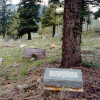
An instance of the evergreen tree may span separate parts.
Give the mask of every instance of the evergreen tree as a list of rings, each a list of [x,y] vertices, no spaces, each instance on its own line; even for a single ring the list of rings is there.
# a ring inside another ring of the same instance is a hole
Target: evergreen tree
[[[64,20],[63,35],[62,53],[62,56],[61,67],[68,67],[76,65],[80,63],[81,63],[81,45],[80,47],[81,40],[82,26],[84,18],[84,15],[83,17],[82,13],[84,14],[86,4],[89,3],[95,4],[96,5],[100,3],[100,0],[65,0],[64,9]],[[53,1],[55,0],[51,0]]]
[[[100,8],[98,11],[94,13],[94,18],[96,19],[100,18]]]
[[[4,39],[5,37],[5,35],[10,35],[11,34],[11,30],[10,30],[12,22],[12,13],[10,8],[11,4],[7,4],[8,1],[11,1],[9,0],[1,0],[0,3],[0,29],[1,27],[0,32],[3,36]]]
[[[47,26],[52,26],[53,30],[52,38],[53,36],[54,38],[56,26],[58,23],[62,23],[62,19],[61,15],[59,19],[61,20],[58,22],[57,17],[58,16],[60,15],[56,12],[57,5],[55,4],[54,4],[52,5],[46,10],[41,19],[42,28],[49,27]]]
[[[19,36],[23,36],[22,35],[27,33],[28,35],[28,40],[31,40],[31,32],[36,32],[38,29],[37,21],[39,20],[38,16],[39,12],[39,5],[36,4],[36,0],[21,0],[21,2],[20,2],[18,11],[20,20],[18,31],[19,32]]]
[[[19,17],[19,13],[16,11],[15,11],[12,18],[12,28],[11,29],[12,33],[12,37],[13,39],[17,39],[19,34],[18,30],[20,21]]]

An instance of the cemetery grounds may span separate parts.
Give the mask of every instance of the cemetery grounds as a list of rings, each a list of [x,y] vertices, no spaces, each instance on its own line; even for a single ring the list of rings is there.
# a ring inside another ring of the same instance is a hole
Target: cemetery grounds
[[[83,73],[83,84],[84,92],[82,93],[73,92],[65,91],[67,92],[62,91],[58,91],[54,92],[50,91],[44,91],[43,88],[43,77],[45,69],[46,68],[58,68],[60,67],[61,57],[61,50],[62,46],[61,35],[58,37],[52,38],[51,35],[45,35],[46,38],[44,40],[41,35],[35,36],[32,37],[32,40],[24,42],[23,43],[21,39],[15,41],[11,39],[12,40],[7,41],[0,38],[0,57],[3,58],[3,62],[0,65],[0,100],[100,100],[100,37],[97,33],[91,32],[87,32],[89,33],[83,33],[82,38],[82,42],[81,46],[82,52],[82,64],[81,62],[80,66],[74,66],[70,68],[77,69],[81,69]],[[23,44],[27,46],[24,47],[30,47],[46,49],[46,59],[44,59],[33,61],[29,59],[22,59],[23,50],[24,49],[19,46]],[[51,47],[51,44],[53,44],[57,47],[53,48]]]

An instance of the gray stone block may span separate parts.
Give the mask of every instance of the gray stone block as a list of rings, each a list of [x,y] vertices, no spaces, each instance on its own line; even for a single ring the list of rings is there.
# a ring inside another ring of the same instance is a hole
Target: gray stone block
[[[0,58],[0,65],[3,61],[3,58]]]
[[[24,48],[22,58],[32,59],[30,58],[35,57],[37,59],[45,59],[46,57],[46,49],[32,48]]]
[[[26,37],[23,37],[22,40],[22,42],[26,42],[27,41]]]
[[[59,88],[60,87],[71,88],[75,88],[82,89],[83,85],[82,78],[82,74],[81,70],[73,69],[67,69],[53,68],[46,68],[44,75],[44,86],[46,87],[47,86],[51,86]]]
[[[96,26],[95,31],[95,32],[100,34],[100,26]]]

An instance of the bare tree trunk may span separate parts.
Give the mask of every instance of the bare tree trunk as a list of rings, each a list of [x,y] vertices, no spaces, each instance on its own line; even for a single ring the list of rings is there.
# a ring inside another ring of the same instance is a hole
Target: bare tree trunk
[[[5,34],[3,34],[3,39],[5,39]]]
[[[87,33],[89,29],[88,26],[89,26],[87,22]]]
[[[28,36],[28,40],[31,40],[31,33],[29,31]]]
[[[52,37],[56,36],[55,35],[55,30],[56,28],[54,23],[53,28],[53,32]]]
[[[79,64],[81,61],[81,57],[80,42],[81,41],[80,38],[81,40],[80,36],[81,38],[80,31],[80,11],[79,13],[80,9],[80,0],[67,0],[65,1],[64,14],[64,20],[63,35],[63,39],[62,52],[62,56],[61,67],[68,67]]]

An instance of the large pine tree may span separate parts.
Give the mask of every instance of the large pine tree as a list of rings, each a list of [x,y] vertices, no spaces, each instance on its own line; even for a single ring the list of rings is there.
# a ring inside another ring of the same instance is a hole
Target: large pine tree
[[[81,37],[80,33],[80,29],[79,31],[80,27],[80,1],[82,0],[67,0],[65,1],[64,16],[64,23],[63,34],[63,38],[62,53],[62,58],[61,67],[68,67],[74,65],[75,65],[81,62],[81,57],[80,42],[80,38],[81,40],[80,35]]]
[[[63,35],[63,39],[62,52],[62,56],[61,67],[68,67],[79,64],[81,61],[81,45],[80,47],[81,40],[82,26],[84,19],[85,10],[85,6],[90,3],[94,5],[99,5],[100,1],[100,0],[63,0],[65,1],[64,8],[64,20]],[[57,1],[57,2],[60,0],[51,0],[52,2]]]
[[[12,22],[12,13],[10,8],[11,4],[7,4],[8,1],[11,1],[9,0],[0,0],[0,32],[3,36],[4,39],[6,34],[7,35],[11,34],[11,30],[10,30]]]
[[[42,28],[50,26],[52,26],[53,30],[52,38],[53,36],[54,38],[56,26],[57,25],[56,16],[56,10],[53,5],[51,6],[46,10],[41,19],[42,27]]]
[[[21,0],[21,2],[20,2],[18,11],[20,20],[18,31],[19,32],[19,36],[23,36],[22,35],[27,33],[28,35],[28,40],[31,40],[31,32],[35,32],[39,29],[38,28],[37,22],[39,18],[38,19],[39,9],[39,5],[36,4],[36,0]]]

